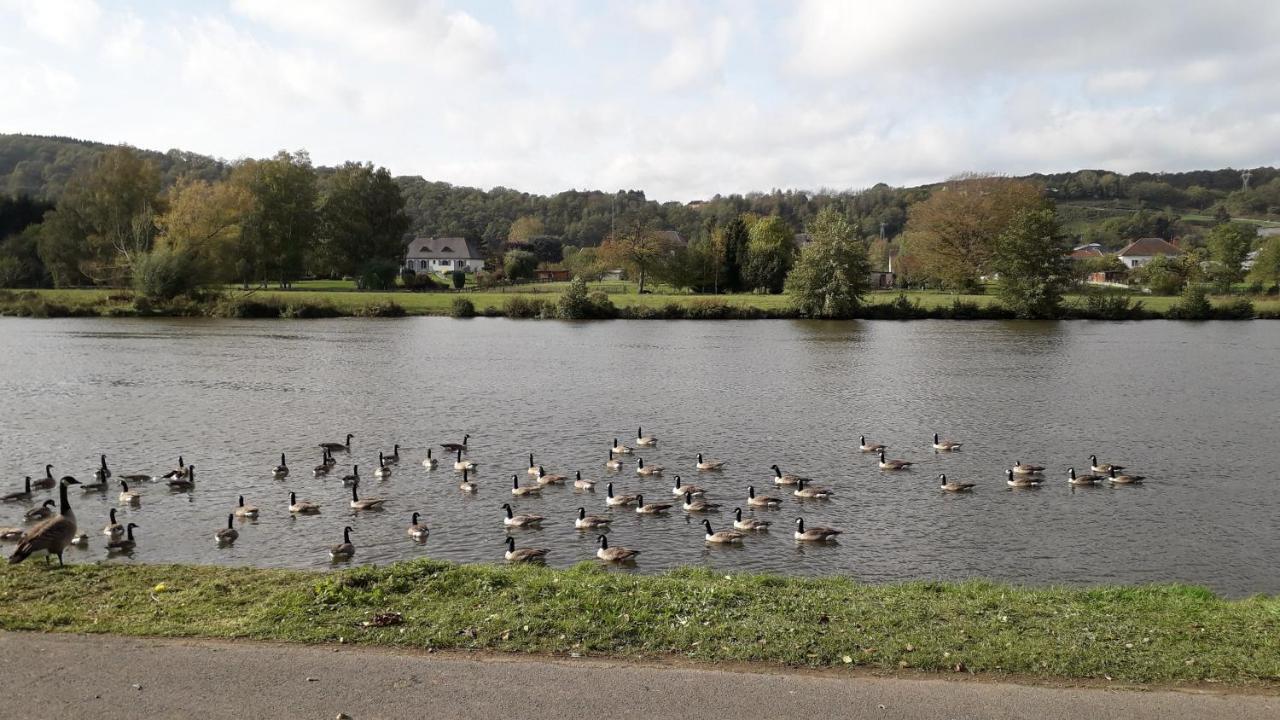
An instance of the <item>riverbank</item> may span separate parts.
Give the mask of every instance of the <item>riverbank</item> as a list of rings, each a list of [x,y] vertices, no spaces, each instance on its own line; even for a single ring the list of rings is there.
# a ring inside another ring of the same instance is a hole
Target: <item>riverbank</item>
[[[865,668],[889,672],[975,673],[1065,679],[1106,679],[1142,683],[1221,683],[1270,686],[1280,681],[1280,598],[1221,599],[1204,589],[1177,585],[1098,588],[1022,588],[986,582],[866,585],[841,577],[817,578],[719,574],[703,570],[681,570],[653,577],[608,571],[587,563],[568,570],[470,565],[418,560],[381,567],[363,567],[332,573],[184,565],[77,565],[48,570],[33,561],[0,571],[0,629],[176,637],[235,638],[306,643],[350,643],[418,648],[743,663],[814,668]]]

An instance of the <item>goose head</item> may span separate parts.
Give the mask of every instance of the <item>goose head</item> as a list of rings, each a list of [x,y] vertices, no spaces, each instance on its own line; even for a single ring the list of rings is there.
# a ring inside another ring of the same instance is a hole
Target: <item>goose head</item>
[[[503,503],[502,508],[506,513],[507,518],[509,519],[513,517],[513,513],[511,505],[508,503]]]

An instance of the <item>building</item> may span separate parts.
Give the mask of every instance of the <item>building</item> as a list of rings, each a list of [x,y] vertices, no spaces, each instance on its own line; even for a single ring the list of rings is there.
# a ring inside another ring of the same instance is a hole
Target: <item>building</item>
[[[1070,255],[1073,260],[1082,260],[1094,258],[1100,258],[1104,256],[1104,252],[1101,244],[1097,243],[1090,243],[1088,244],[1075,247]]]
[[[448,238],[416,238],[410,242],[406,251],[405,268],[418,272],[448,272],[456,270],[467,272],[478,272],[483,268],[484,260],[477,244],[458,237]]]
[[[568,281],[572,279],[572,275],[570,271],[566,269],[554,268],[539,268],[535,270],[535,280],[538,282],[553,282]]]
[[[893,268],[895,253],[889,252],[887,262],[887,268],[884,270],[879,270],[870,272],[868,277],[870,285],[873,289],[892,289],[896,283],[896,274]]]
[[[1156,257],[1181,255],[1182,251],[1176,246],[1160,238],[1151,237],[1135,240],[1120,251],[1117,256],[1128,269],[1136,269],[1148,263]]]

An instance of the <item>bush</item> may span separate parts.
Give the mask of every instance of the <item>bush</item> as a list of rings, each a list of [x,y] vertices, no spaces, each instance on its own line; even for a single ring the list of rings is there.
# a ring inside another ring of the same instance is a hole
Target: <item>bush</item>
[[[1222,304],[1213,309],[1213,318],[1224,320],[1243,320],[1252,319],[1258,315],[1252,302],[1248,299],[1240,298],[1227,303]]]
[[[405,309],[401,306],[393,301],[382,301],[357,308],[352,314],[357,317],[402,317],[406,315]]]
[[[190,256],[170,248],[161,248],[141,255],[134,263],[132,270],[133,287],[141,295],[151,299],[168,300],[190,291],[197,286],[197,269]]]
[[[451,272],[451,278],[454,289],[460,290],[464,288],[466,283],[466,273],[461,270],[455,270]]]
[[[440,284],[428,273],[414,273],[410,271],[401,275],[403,286],[408,290],[416,292],[420,292],[433,291],[441,289]]]
[[[1178,303],[1169,311],[1167,316],[1172,319],[1193,320],[1205,320],[1213,317],[1213,308],[1208,298],[1206,289],[1201,283],[1188,283],[1185,288]]]
[[[1150,315],[1144,309],[1142,301],[1133,302],[1129,296],[1117,294],[1098,294],[1088,295],[1084,308],[1076,310],[1072,315],[1085,319],[1108,320],[1133,320],[1146,318]]]
[[[556,309],[554,303],[538,298],[531,298],[521,295],[513,295],[504,302],[504,314],[510,318],[519,318],[523,319],[556,317]]]
[[[521,250],[512,250],[507,253],[504,259],[503,268],[505,276],[513,281],[532,280],[538,263],[537,257],[529,252]]]
[[[365,263],[358,272],[356,282],[358,289],[367,290],[384,290],[394,287],[394,280],[400,269],[400,264],[388,260],[376,259]]]
[[[211,308],[210,314],[216,317],[247,319],[256,319],[277,318],[281,316],[283,309],[282,303],[274,299],[262,299],[244,296],[223,298]]]
[[[557,315],[562,319],[578,320],[585,319],[602,319],[616,317],[617,309],[605,293],[598,291],[588,293],[586,282],[582,277],[575,277],[567,290],[559,299],[557,305]]]
[[[328,302],[311,303],[307,302],[288,302],[281,310],[280,317],[294,319],[313,319],[339,317],[341,314],[338,309]]]
[[[450,311],[450,316],[456,318],[470,318],[476,316],[476,311],[474,305],[470,299],[462,297],[453,298]]]

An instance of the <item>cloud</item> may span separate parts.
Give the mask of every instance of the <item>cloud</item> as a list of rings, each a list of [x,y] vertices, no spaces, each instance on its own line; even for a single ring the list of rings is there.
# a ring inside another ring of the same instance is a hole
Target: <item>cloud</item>
[[[94,29],[102,14],[101,9],[94,0],[0,0],[0,9],[18,16],[25,29],[42,38],[63,46],[72,47],[84,41]]]

